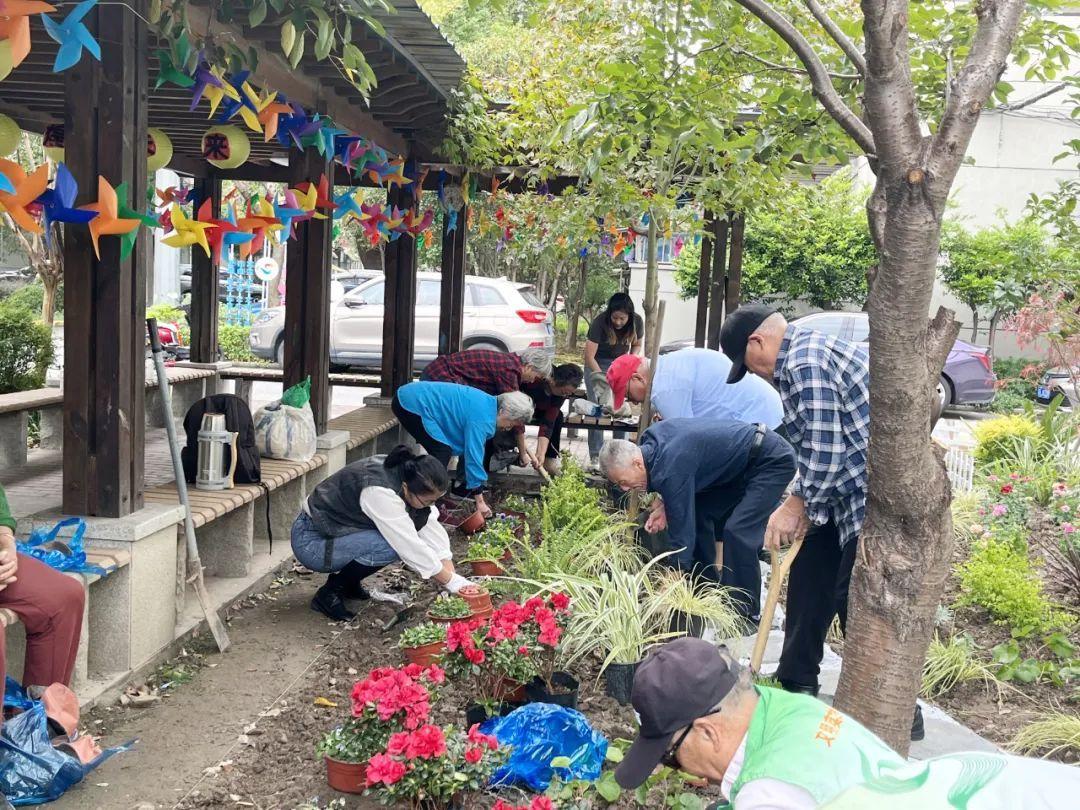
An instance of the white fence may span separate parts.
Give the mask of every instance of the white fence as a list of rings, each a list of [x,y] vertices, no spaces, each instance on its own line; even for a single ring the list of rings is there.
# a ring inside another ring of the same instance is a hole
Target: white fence
[[[946,452],[945,461],[948,475],[954,492],[968,492],[973,488],[974,458],[970,453],[960,448],[952,447]]]

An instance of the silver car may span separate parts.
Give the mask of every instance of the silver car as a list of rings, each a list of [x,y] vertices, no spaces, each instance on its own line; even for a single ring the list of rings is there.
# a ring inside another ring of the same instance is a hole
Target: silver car
[[[535,295],[532,286],[503,279],[466,276],[463,333],[463,348],[483,348],[517,352],[530,347],[547,349],[554,355],[554,331],[552,315]],[[381,364],[385,281],[381,274],[331,301],[330,346],[330,363],[339,367],[377,367]],[[441,297],[441,276],[436,273],[418,272],[415,315],[414,367],[420,369],[436,358]],[[255,355],[283,364],[284,307],[275,307],[263,311],[255,320],[250,331],[250,348]]]

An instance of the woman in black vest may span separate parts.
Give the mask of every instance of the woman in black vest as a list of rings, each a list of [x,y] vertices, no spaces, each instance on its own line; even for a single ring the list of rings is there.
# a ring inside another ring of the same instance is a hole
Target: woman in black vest
[[[438,512],[434,504],[446,491],[450,483],[445,466],[430,455],[416,455],[413,449],[402,444],[385,456],[379,455],[351,463],[319,484],[307,499],[292,528],[291,545],[298,562],[313,570],[331,574],[310,603],[312,608],[339,622],[355,617],[343,600],[369,598],[360,581],[386,566],[402,560],[424,578],[430,578],[453,594],[472,583],[454,570],[448,534],[438,520]]]

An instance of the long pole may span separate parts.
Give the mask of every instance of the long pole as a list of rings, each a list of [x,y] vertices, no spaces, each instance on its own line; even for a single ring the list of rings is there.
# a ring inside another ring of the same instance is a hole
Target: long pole
[[[666,302],[660,301],[657,308],[654,338],[649,347],[649,375],[644,399],[641,406],[638,427],[635,440],[639,443],[643,434],[652,422],[651,392],[653,380],[655,376],[666,306]],[[628,519],[632,522],[636,522],[640,509],[640,493],[636,490],[631,493],[627,511]]]

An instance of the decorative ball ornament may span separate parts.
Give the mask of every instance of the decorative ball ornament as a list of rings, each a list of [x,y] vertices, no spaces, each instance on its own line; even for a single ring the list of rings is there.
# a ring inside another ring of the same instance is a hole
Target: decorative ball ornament
[[[147,129],[148,140],[147,155],[147,170],[152,173],[164,168],[168,165],[172,158],[174,149],[171,140],[167,134],[159,128],[152,127]]]
[[[452,185],[447,184],[443,190],[442,205],[445,211],[459,211],[465,203],[464,194],[461,186],[456,184]]]
[[[217,168],[228,169],[237,168],[247,160],[250,154],[250,141],[246,133],[237,126],[227,124],[210,128],[204,135],[202,141],[202,153],[209,163]]]
[[[64,148],[65,142],[65,129],[63,124],[56,124],[47,126],[43,134],[43,146],[46,156],[54,163],[62,163],[64,160],[65,152]]]
[[[18,145],[21,135],[21,131],[17,123],[8,116],[0,113],[0,157],[5,157],[14,152]]]

